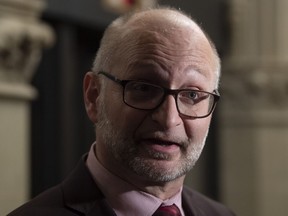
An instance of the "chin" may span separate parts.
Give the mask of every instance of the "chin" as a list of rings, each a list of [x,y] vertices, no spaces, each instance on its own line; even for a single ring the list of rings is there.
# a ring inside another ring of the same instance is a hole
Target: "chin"
[[[134,158],[136,159],[130,161],[129,166],[130,170],[131,168],[135,174],[139,176],[144,177],[147,181],[156,182],[162,183],[172,181],[179,178],[183,176],[192,169],[195,163],[192,161],[168,161],[151,159],[145,160],[146,159]]]

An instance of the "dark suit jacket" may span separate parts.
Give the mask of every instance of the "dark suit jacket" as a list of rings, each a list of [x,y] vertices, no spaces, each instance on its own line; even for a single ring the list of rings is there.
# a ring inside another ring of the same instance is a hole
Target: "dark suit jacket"
[[[83,160],[81,161],[69,177],[60,184],[44,192],[27,203],[7,215],[9,216],[85,216],[116,216],[113,210],[106,201],[105,197],[97,186]],[[184,186],[183,193],[183,206],[186,216],[232,216],[234,214],[221,204],[218,203]]]

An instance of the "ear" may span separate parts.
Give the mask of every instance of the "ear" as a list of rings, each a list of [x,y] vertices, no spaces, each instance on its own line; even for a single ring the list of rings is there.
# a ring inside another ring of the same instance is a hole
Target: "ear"
[[[85,76],[83,81],[83,85],[84,101],[87,114],[90,120],[95,124],[97,121],[97,113],[98,109],[97,104],[97,100],[99,104],[99,101],[100,85],[98,77],[92,72],[87,72]]]

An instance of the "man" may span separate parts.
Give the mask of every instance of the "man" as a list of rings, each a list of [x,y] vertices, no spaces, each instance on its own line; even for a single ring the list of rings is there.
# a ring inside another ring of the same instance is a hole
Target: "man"
[[[198,216],[225,216],[234,215],[226,207],[194,191],[183,186],[185,175],[194,166],[202,151],[208,131],[213,110],[219,97],[217,89],[220,75],[220,61],[213,44],[208,39],[198,25],[187,16],[176,10],[164,8],[159,8],[130,14],[117,19],[109,26],[105,32],[91,72],[87,73],[84,79],[84,97],[87,113],[91,121],[95,124],[96,140],[87,156],[84,156],[76,169],[63,183],[45,192],[10,214],[10,216],[59,215],[69,216],[76,215],[114,215],[143,216],[160,215],[158,211],[164,211],[164,215],[169,215],[173,211],[175,215]]]

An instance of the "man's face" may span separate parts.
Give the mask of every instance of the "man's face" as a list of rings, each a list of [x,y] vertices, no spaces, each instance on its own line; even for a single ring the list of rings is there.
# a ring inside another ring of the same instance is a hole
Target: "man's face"
[[[200,119],[190,119],[182,116],[178,113],[175,100],[172,95],[167,96],[161,106],[152,111],[137,110],[124,104],[122,94],[123,90],[122,86],[105,78],[106,85],[101,95],[98,109],[97,136],[97,146],[103,154],[104,166],[109,166],[109,160],[115,166],[107,169],[118,171],[125,169],[133,175],[144,177],[147,181],[158,182],[164,182],[171,181],[187,173],[194,165],[198,159],[204,146],[205,140],[207,135],[211,117]],[[141,32],[140,37],[127,43],[123,52],[118,57],[117,61],[108,72],[120,79],[127,80],[139,80],[172,89],[193,89],[211,92],[214,90],[216,78],[215,71],[215,60],[210,46],[204,36],[189,29],[184,28],[167,36],[161,35],[155,31],[147,32]]]

